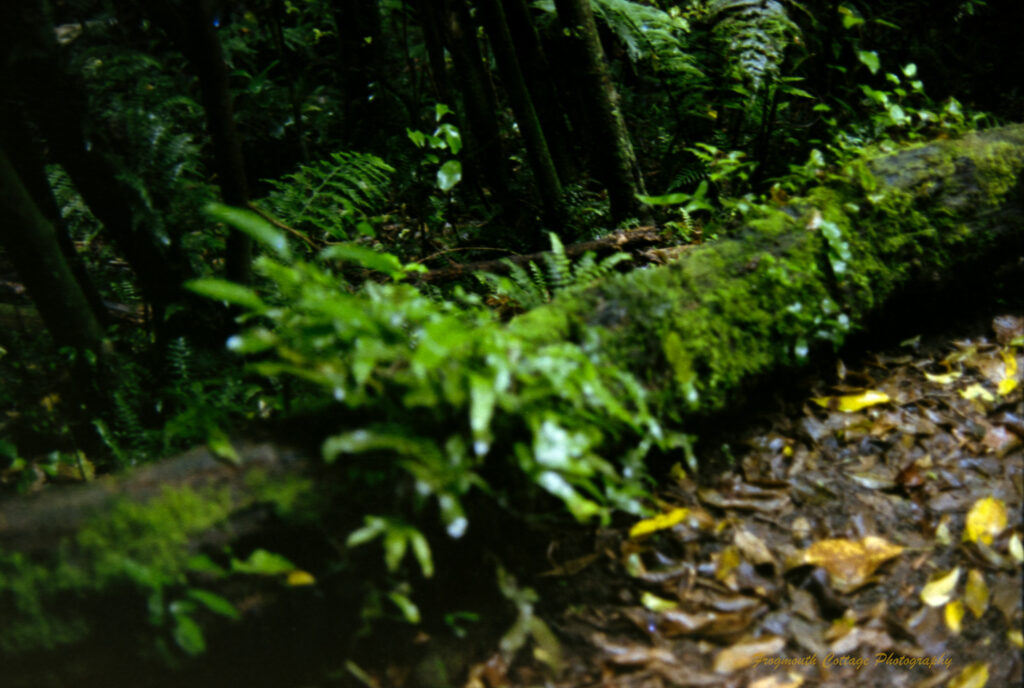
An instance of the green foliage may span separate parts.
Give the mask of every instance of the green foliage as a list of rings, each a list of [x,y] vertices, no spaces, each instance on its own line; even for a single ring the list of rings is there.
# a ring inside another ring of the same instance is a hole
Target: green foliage
[[[555,233],[549,233],[552,251],[542,254],[543,270],[531,260],[526,268],[507,259],[501,261],[508,267],[508,276],[491,273],[476,273],[477,278],[496,296],[515,303],[519,310],[529,310],[549,302],[557,293],[584,288],[613,273],[616,265],[630,259],[626,253],[616,253],[597,262],[594,252],[587,252],[574,266],[566,253],[564,246]]]
[[[372,457],[374,466],[393,466],[384,496],[350,540],[353,546],[381,537],[389,570],[398,572],[410,547],[424,576],[432,572],[429,543],[416,525],[427,505],[434,502],[448,536],[458,538],[471,526],[463,501],[472,489],[484,490],[504,501],[502,485],[485,480],[483,467],[488,462],[488,475],[519,473],[540,490],[557,497],[576,518],[608,520],[611,506],[638,513],[645,490],[642,457],[651,446],[669,446],[676,440],[662,430],[647,409],[644,390],[637,381],[597,353],[563,342],[533,347],[529,330],[514,332],[498,323],[477,297],[457,291],[453,301],[434,301],[403,281],[367,282],[355,289],[327,270],[330,260],[322,255],[311,261],[260,256],[255,267],[270,286],[256,300],[244,299],[250,328],[229,340],[229,348],[241,353],[260,354],[251,368],[269,377],[293,376],[311,383],[350,410],[344,427],[324,444],[325,460],[356,462],[360,456]],[[546,263],[551,284],[569,290],[609,272],[620,258],[581,261],[573,268],[557,240]],[[623,440],[640,447],[613,460],[602,453]],[[252,236],[272,246],[276,230],[266,225]],[[372,261],[351,255],[366,266],[380,262],[381,256]]]
[[[176,245],[184,239],[195,218],[194,208],[212,195],[194,132],[203,128],[203,108],[189,96],[188,83],[178,55],[155,55],[109,43],[87,46],[77,57],[90,98],[92,127],[88,134],[96,138],[97,148],[115,159],[121,180],[136,192],[137,205],[131,209],[137,216],[136,222],[155,235],[164,245]]]
[[[656,72],[668,72],[693,78],[702,76],[692,53],[687,47],[686,36],[690,29],[689,24],[676,7],[667,12],[646,4],[624,0],[598,0],[594,3],[595,15],[606,23],[626,49],[630,60],[634,62],[644,61]]]
[[[368,154],[335,151],[328,159],[300,167],[297,172],[289,174],[278,180],[266,180],[274,189],[263,202],[276,215],[298,230],[319,241],[345,239],[358,235],[373,236],[374,230],[370,218],[381,209],[387,199],[390,176],[394,169],[378,157]]]
[[[729,64],[727,73],[740,85],[752,95],[777,82],[787,46],[800,34],[799,28],[790,20],[782,2],[775,0],[712,0],[709,7],[715,38],[724,48]]]

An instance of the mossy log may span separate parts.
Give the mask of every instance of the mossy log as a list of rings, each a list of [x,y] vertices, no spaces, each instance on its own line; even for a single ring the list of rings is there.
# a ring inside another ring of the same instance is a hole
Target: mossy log
[[[789,202],[754,207],[732,228],[721,229],[722,240],[686,251],[679,260],[657,269],[640,270],[611,279],[521,316],[511,325],[549,340],[571,340],[629,368],[656,394],[663,417],[712,413],[735,401],[735,392],[745,381],[783,365],[801,364],[816,345],[838,345],[901,289],[921,282],[935,282],[995,253],[1009,260],[1019,257],[1024,240],[1024,126],[1016,125],[891,151],[881,147],[836,169],[818,169],[819,184]]]
[[[317,571],[316,586],[288,585],[308,580],[284,565],[240,582],[223,569],[227,560],[279,544],[301,535],[323,563],[338,559],[353,513],[339,518],[346,498],[339,471],[322,473],[300,453],[264,445],[240,447],[241,464],[224,463],[199,450],[108,482],[4,500],[0,505],[0,686],[89,685],[127,685],[138,666],[130,657],[178,661],[194,676],[217,676],[216,666],[230,667],[223,684],[284,685],[281,672],[265,670],[271,652],[237,629],[268,626],[269,615],[288,624],[289,636],[336,644],[338,616],[357,616],[351,577]],[[903,286],[951,272],[1008,247],[1017,258],[1024,235],[1024,126],[1018,125],[890,151],[881,149],[838,168],[818,170],[818,184],[789,202],[755,208],[721,231],[721,241],[689,249],[672,264],[612,277],[583,292],[571,292],[509,323],[538,344],[566,341],[615,360],[646,382],[666,422],[728,407],[743,381],[777,367],[801,362],[816,345],[838,344]],[[219,615],[242,617],[217,638],[247,660],[239,664],[188,659],[176,647],[199,650],[196,622],[208,623]],[[280,646],[300,655],[309,649],[304,642]],[[186,684],[180,673],[166,675],[165,685]]]

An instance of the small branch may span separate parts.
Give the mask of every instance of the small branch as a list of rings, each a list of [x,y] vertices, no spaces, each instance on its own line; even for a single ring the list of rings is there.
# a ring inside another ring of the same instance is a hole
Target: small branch
[[[271,215],[251,202],[247,204],[249,209],[277,228],[291,233],[307,243],[313,250],[319,250],[322,246],[302,232],[278,220]]]

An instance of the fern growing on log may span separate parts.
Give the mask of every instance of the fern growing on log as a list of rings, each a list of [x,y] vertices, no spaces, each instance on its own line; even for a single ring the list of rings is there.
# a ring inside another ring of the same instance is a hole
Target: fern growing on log
[[[388,197],[387,191],[394,169],[376,156],[362,153],[336,152],[328,159],[302,166],[297,172],[285,175],[281,180],[266,180],[273,188],[265,203],[273,213],[300,231],[318,234],[320,239],[348,239],[354,233],[373,236],[374,230],[369,221],[370,216],[379,210]]]
[[[532,261],[525,268],[508,260],[503,261],[508,267],[508,277],[491,273],[477,273],[478,279],[496,296],[514,303],[520,310],[529,310],[549,302],[556,293],[584,288],[611,274],[618,263],[630,259],[627,254],[618,252],[597,262],[594,252],[587,252],[574,265],[561,241],[554,233],[549,233],[552,251],[542,254],[543,269]]]

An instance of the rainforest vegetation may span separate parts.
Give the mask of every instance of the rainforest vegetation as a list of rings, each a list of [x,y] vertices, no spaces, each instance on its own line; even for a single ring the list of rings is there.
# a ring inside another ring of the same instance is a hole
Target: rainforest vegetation
[[[723,418],[755,404],[770,376],[829,360],[852,335],[885,325],[893,307],[938,314],[918,305],[957,276],[982,275],[991,287],[1018,279],[1024,220],[1024,55],[1017,37],[1024,15],[1016,0],[680,0],[18,0],[0,8],[0,685],[133,685],[138,671],[161,673],[154,685],[230,685],[239,675],[252,685],[463,685],[468,664],[498,646],[501,667],[471,671],[469,686],[502,686],[516,657],[533,662],[535,686],[569,673],[561,648],[573,640],[538,612],[560,589],[535,590],[550,535],[639,523],[654,533],[697,517],[665,514],[658,489],[668,474],[695,493],[702,474],[742,464],[718,438]],[[1021,415],[1016,353],[1024,343],[1012,324],[998,328],[1002,377],[990,377],[1009,413]],[[649,654],[614,666],[670,666],[671,660]],[[275,656],[277,674],[244,658]],[[1020,636],[1020,607],[1004,616]]]

